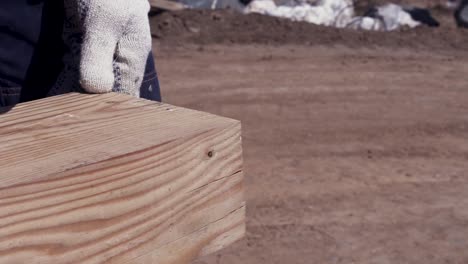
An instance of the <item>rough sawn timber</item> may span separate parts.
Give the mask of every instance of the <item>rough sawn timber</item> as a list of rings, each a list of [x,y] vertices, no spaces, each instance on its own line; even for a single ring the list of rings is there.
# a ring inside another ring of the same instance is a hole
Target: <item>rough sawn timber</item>
[[[185,5],[182,4],[177,2],[173,2],[168,0],[149,0],[151,7],[153,8],[165,10],[174,11],[182,10],[186,8]]]
[[[0,263],[56,264],[65,263],[187,263],[198,256],[214,252],[241,238],[245,230],[245,204],[243,194],[241,127],[238,121],[205,113],[115,94],[95,95],[69,94],[19,105],[0,116]]]

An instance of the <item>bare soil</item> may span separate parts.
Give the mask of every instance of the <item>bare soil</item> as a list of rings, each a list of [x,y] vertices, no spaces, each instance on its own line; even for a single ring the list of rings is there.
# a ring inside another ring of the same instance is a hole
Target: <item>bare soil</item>
[[[236,21],[253,31],[226,32],[237,27],[216,23],[217,12],[184,11],[188,13],[166,13],[153,23],[156,56],[165,102],[242,120],[248,209],[247,216],[248,228],[246,238],[217,254],[200,259],[196,264],[219,263],[328,263],[416,263],[433,264],[448,263],[468,264],[468,73],[467,32],[450,26],[434,29],[425,28],[392,33],[352,32],[292,23],[289,34],[286,28],[289,22],[277,22],[281,30],[271,29],[268,21],[278,20],[257,16],[249,18],[223,11],[221,20]],[[173,23],[192,22],[181,27],[179,35],[172,35],[178,29]],[[165,19],[169,20],[166,31],[158,31]],[[214,21],[216,25],[207,25],[205,20]],[[307,37],[296,32],[296,25]]]
[[[392,32],[382,32],[360,31],[349,29],[338,29],[314,25],[304,22],[294,22],[289,20],[254,14],[242,15],[232,10],[221,10],[217,11],[205,10],[187,10],[176,12],[168,12],[152,17],[151,22],[153,37],[159,41],[172,46],[184,45],[188,43],[201,45],[218,44],[230,45],[235,44],[247,44],[280,45],[291,44],[312,46],[319,45],[344,45],[355,48],[362,47],[370,48],[381,47],[390,47],[395,48],[404,47],[422,50],[445,49],[455,49],[468,50],[468,30],[457,29],[451,14],[438,7],[432,9],[433,14],[443,25],[438,28],[431,28],[424,26],[414,29],[403,29]]]

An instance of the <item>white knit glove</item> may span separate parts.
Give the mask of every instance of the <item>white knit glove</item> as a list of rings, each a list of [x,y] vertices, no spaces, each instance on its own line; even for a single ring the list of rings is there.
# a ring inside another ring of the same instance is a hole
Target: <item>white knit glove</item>
[[[55,86],[50,93],[51,95],[74,91],[82,91],[90,93],[105,93],[113,91],[135,96],[139,96],[139,90],[143,79],[147,59],[151,51],[151,36],[148,18],[150,6],[148,0],[64,0],[65,8],[64,41],[69,50],[64,59],[65,69],[61,74]]]

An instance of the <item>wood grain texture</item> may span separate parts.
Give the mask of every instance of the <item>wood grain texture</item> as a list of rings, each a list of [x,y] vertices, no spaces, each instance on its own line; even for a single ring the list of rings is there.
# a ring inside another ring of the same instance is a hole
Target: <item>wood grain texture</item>
[[[174,11],[181,10],[186,8],[183,4],[166,0],[149,0],[151,7],[154,8],[158,9]]]
[[[245,230],[245,204],[243,194],[241,127],[238,121],[195,111],[114,94],[98,95],[69,94],[20,105],[0,117],[0,249],[0,263],[186,263],[201,254],[208,254],[220,249],[241,238]]]

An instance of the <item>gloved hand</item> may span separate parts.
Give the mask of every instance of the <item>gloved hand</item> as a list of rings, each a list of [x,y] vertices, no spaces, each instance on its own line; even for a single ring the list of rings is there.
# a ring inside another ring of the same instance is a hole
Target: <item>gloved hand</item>
[[[139,91],[142,81],[148,56],[151,52],[151,36],[148,18],[148,13],[150,6],[148,0],[65,0],[65,19],[63,37],[64,42],[68,49],[64,58],[65,68],[49,95],[75,91],[93,93],[119,92],[139,97]]]

